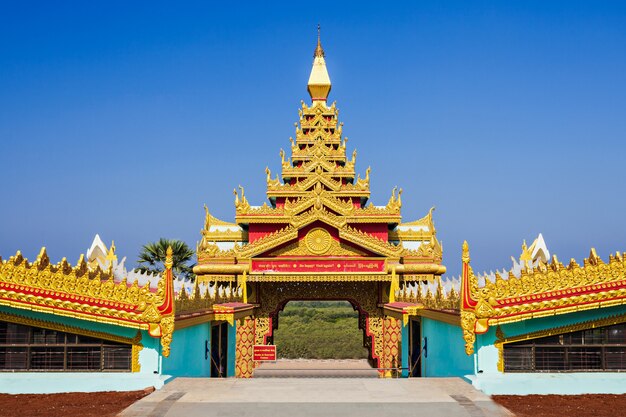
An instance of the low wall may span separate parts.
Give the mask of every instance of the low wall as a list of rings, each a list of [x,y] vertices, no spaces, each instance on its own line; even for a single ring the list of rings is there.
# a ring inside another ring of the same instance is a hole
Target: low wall
[[[66,372],[60,373],[38,373],[28,372],[26,373],[0,373],[0,392],[10,394],[44,394],[70,392],[132,391],[139,390],[150,387],[161,388],[169,377],[156,374],[126,373],[70,373]]]
[[[519,395],[542,394],[575,395],[580,394],[626,394],[626,373],[520,373],[516,374],[510,373],[508,374],[480,374],[467,376],[471,381],[474,387],[489,395]]]

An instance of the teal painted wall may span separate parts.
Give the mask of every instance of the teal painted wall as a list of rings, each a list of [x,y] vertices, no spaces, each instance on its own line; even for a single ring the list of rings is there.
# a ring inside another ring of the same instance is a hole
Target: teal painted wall
[[[162,359],[163,370],[163,374],[170,375],[175,377],[182,376],[197,377],[206,376],[210,376],[210,357],[205,359],[205,343],[210,343],[211,332],[210,331],[210,323],[203,323],[198,325],[185,328],[174,332],[171,345],[170,356]]]
[[[236,347],[236,332],[237,320],[235,320],[232,325],[228,325],[228,343],[227,358],[228,362],[227,367],[227,377],[235,377]]]
[[[461,328],[447,323],[423,317],[421,318],[422,346],[426,337],[427,341],[427,351],[425,356],[422,356],[422,376],[431,377],[442,377],[457,376],[462,377],[469,374],[473,374],[474,369],[473,362],[473,358],[465,354]]]
[[[410,367],[409,358],[409,326],[411,322],[409,321],[407,325],[403,325],[401,331],[401,363],[402,367],[401,376],[406,379],[409,375],[409,365]]]

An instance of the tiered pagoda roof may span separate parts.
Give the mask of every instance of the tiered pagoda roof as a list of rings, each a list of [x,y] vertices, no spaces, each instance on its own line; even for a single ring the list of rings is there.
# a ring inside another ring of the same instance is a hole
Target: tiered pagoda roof
[[[308,88],[312,104],[302,103],[294,139],[290,138],[290,156],[280,150],[281,172],[273,177],[270,169],[266,167],[266,183],[268,202],[260,206],[252,206],[248,201],[243,188],[235,189],[235,223],[229,223],[215,218],[207,211],[201,242],[198,246],[198,266],[193,270],[204,279],[233,280],[232,275],[254,272],[249,259],[303,256],[385,258],[385,267],[378,272],[386,276],[392,269],[410,279],[412,274],[420,274],[412,278],[427,280],[446,271],[441,264],[442,251],[432,219],[432,209],[423,219],[402,224],[402,190],[394,189],[386,206],[376,206],[368,202],[370,195],[370,167],[363,176],[356,173],[356,149],[348,157],[347,138],[342,136],[342,124],[338,120],[338,110],[335,103],[326,104],[332,86],[326,65],[324,50],[318,37]],[[318,229],[309,239],[304,239],[313,229]],[[310,243],[314,240],[318,241],[318,248]]]

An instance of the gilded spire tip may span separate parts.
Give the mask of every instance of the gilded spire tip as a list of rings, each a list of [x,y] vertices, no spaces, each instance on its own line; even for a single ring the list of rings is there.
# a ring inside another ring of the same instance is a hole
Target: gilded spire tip
[[[323,57],[325,56],[324,51],[321,44],[321,28],[320,24],[317,25],[318,35],[317,44],[316,48],[314,52],[314,58],[317,57]]]
[[[325,59],[325,54],[321,44],[321,35],[320,37],[321,27],[318,23],[318,36],[317,45],[314,54],[313,66],[311,72],[308,83],[308,91],[313,101],[319,101],[326,102],[329,93],[331,89],[331,83],[326,66]]]

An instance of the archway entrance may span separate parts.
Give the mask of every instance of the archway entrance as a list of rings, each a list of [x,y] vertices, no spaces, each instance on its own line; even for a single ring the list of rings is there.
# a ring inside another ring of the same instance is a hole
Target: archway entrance
[[[378,377],[378,372],[368,362],[368,349],[364,347],[364,332],[359,327],[359,313],[357,308],[347,301],[310,300],[308,301],[289,301],[283,310],[278,313],[278,322],[273,334],[273,341],[276,345],[278,361],[274,363],[262,363],[254,372],[254,377]]]
[[[383,315],[380,301],[389,287],[388,283],[377,281],[358,281],[352,282],[255,282],[248,286],[248,301],[257,306],[253,317],[240,320],[237,326],[237,352],[236,363],[237,375],[241,377],[251,377],[260,364],[254,361],[251,353],[254,345],[275,345],[275,333],[279,326],[281,313],[289,302],[305,300],[325,300],[329,301],[346,300],[354,310],[358,318],[358,328],[361,332],[362,346],[367,350],[367,360],[371,368],[376,369],[378,376],[393,377],[402,366],[400,347],[402,324],[401,320]]]
[[[289,301],[279,316],[278,325],[274,332],[274,342],[277,347],[278,359],[331,360],[368,359],[368,352],[363,345],[363,332],[358,327],[358,311],[347,301],[337,301],[315,300],[313,301]]]

